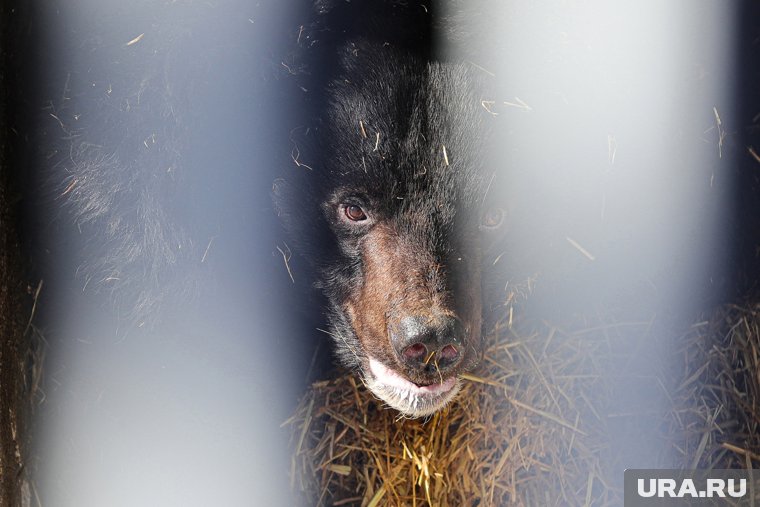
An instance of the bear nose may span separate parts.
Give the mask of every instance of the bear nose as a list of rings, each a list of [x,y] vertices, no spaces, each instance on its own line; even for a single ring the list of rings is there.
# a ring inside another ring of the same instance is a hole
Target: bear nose
[[[396,353],[402,363],[411,368],[419,371],[428,372],[442,371],[459,363],[462,357],[463,345],[464,327],[459,319],[451,316],[446,316],[435,318],[420,316],[409,316],[402,319],[394,331],[389,334]]]

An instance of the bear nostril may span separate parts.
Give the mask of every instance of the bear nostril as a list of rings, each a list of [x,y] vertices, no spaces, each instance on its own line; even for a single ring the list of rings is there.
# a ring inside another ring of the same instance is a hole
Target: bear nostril
[[[404,357],[408,360],[412,360],[417,361],[423,360],[427,353],[427,349],[424,345],[420,343],[416,343],[406,348],[403,352]]]
[[[455,359],[459,353],[456,347],[452,345],[446,345],[440,352],[441,359],[449,361]]]
[[[429,373],[435,370],[451,370],[462,361],[464,354],[464,327],[458,318],[447,316],[437,316],[431,317],[423,315],[411,315],[403,318],[396,324],[389,328],[389,335],[397,357],[405,367],[412,371]]]

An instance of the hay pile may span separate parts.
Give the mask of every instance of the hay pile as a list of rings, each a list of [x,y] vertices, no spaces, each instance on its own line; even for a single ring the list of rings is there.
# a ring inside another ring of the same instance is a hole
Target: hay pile
[[[709,319],[691,327],[686,334],[658,327],[652,321],[620,322],[608,317],[577,322],[562,329],[544,322],[528,331],[501,324],[492,335],[480,368],[466,379],[464,390],[449,408],[427,420],[398,419],[398,413],[382,406],[351,373],[313,385],[288,423],[292,433],[291,485],[304,505],[410,505],[414,506],[503,505],[621,505],[624,468],[744,468],[760,461],[760,306],[722,308]]]
[[[460,396],[448,409],[426,421],[399,419],[396,411],[386,409],[350,374],[315,384],[291,419],[294,450],[291,475],[293,489],[302,494],[305,504],[312,505],[529,505],[620,505],[621,490],[608,457],[606,405],[610,393],[605,378],[611,373],[599,358],[610,355],[609,341],[616,331],[615,326],[604,326],[571,333],[545,324],[526,334],[503,324],[493,333],[481,367],[472,375],[465,375],[466,384]],[[643,333],[648,322],[624,327]]]
[[[675,386],[673,409],[668,418],[667,432],[672,435],[677,458],[676,465],[687,468],[751,468],[760,465],[760,305],[740,306],[732,305],[720,309],[708,320],[696,324],[677,344],[674,355],[681,360],[680,382]]]

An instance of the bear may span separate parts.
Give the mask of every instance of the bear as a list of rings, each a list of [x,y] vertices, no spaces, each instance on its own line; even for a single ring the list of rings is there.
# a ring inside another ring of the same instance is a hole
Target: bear
[[[312,5],[316,21],[290,33],[308,51],[275,67],[288,77],[306,78],[301,102],[317,120],[301,136],[293,131],[296,172],[274,183],[274,207],[296,248],[315,267],[314,281],[325,297],[325,312],[341,363],[358,370],[373,392],[403,414],[414,417],[429,415],[447,404],[459,390],[458,374],[473,368],[480,357],[484,307],[482,265],[492,265],[505,214],[489,190],[497,172],[483,163],[488,119],[486,84],[480,71],[466,64],[438,61],[433,42],[434,10],[421,2],[379,0],[357,6],[353,2],[320,0]],[[86,45],[99,57],[79,72],[67,72],[63,98],[50,104],[47,130],[60,143],[42,142],[51,149],[54,208],[64,208],[69,226],[61,235],[76,239],[75,268],[88,291],[108,294],[125,329],[153,327],[168,322],[171,331],[226,318],[227,307],[238,307],[218,295],[221,291],[246,295],[239,299],[254,301],[260,293],[270,294],[256,311],[274,316],[280,298],[263,266],[267,220],[248,207],[270,188],[251,184],[281,151],[277,144],[265,151],[263,136],[289,144],[281,129],[291,118],[272,114],[266,105],[238,105],[225,83],[246,82],[259,97],[279,97],[270,81],[259,83],[272,69],[265,61],[279,40],[276,36],[250,51],[257,65],[229,76],[236,67],[225,63],[227,48],[242,61],[249,50],[237,42],[235,30],[220,31],[220,41],[194,37],[200,19],[226,21],[228,12],[208,8],[185,20],[181,6],[170,5],[150,14],[150,22],[122,28],[123,33],[102,35]],[[255,129],[254,140],[237,142],[227,117],[267,117],[267,131]],[[273,324],[262,327],[276,329],[278,347],[283,347],[285,331]],[[244,144],[257,146],[247,164],[244,159]],[[287,355],[292,364],[296,353],[308,355],[305,346]],[[247,252],[248,263],[237,264],[241,252]],[[257,230],[255,241],[240,231]],[[246,24],[233,24],[245,36]],[[240,276],[245,266],[256,275]]]
[[[489,138],[486,84],[477,69],[463,63],[436,61],[425,46],[419,51],[389,41],[384,32],[378,41],[367,37],[350,38],[337,50],[338,70],[326,87],[322,118],[314,129],[309,128],[294,149],[295,172],[273,183],[273,204],[291,241],[314,269],[315,285],[324,295],[330,334],[340,363],[356,371],[372,393],[403,416],[412,418],[429,416],[447,405],[460,390],[460,374],[473,369],[482,355],[484,303],[484,265],[491,265],[504,229],[505,210],[488,192],[497,172],[486,166],[482,156]]]

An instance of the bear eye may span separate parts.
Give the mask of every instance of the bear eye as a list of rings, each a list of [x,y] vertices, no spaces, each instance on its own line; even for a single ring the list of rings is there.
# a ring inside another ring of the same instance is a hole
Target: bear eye
[[[481,220],[481,225],[482,229],[489,230],[498,228],[502,223],[504,219],[505,214],[502,208],[495,207],[487,210],[484,214]]]
[[[344,213],[347,218],[351,221],[357,222],[367,220],[367,216],[363,210],[360,206],[354,205],[348,204],[350,205],[344,205]]]

